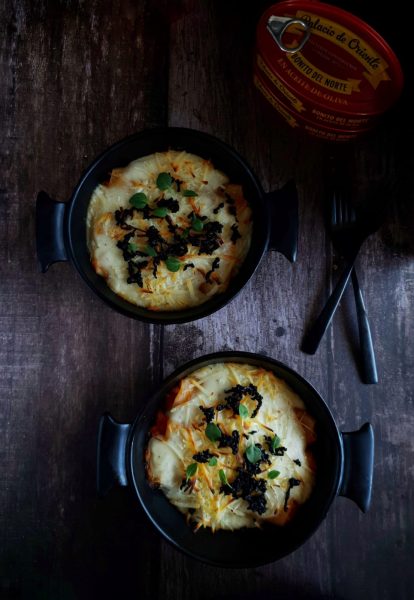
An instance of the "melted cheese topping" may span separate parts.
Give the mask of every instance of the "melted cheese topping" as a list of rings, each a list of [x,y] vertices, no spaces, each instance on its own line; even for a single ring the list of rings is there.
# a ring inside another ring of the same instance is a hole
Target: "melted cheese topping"
[[[147,448],[146,457],[148,478],[151,483],[160,487],[170,501],[194,523],[196,529],[202,526],[216,530],[258,526],[265,521],[280,525],[286,523],[293,515],[297,507],[308,499],[314,486],[315,466],[313,455],[309,447],[316,439],[314,419],[306,412],[302,401],[283,380],[277,379],[272,372],[253,366],[235,363],[218,363],[199,369],[181,381],[169,410],[159,415]],[[257,463],[259,472],[253,476],[260,486],[265,485],[265,509],[260,515],[249,507],[249,500],[232,493],[232,489],[223,485],[223,473],[230,485],[234,484],[240,470],[245,469],[247,447],[260,443],[268,458]],[[229,390],[237,385],[246,386],[253,384],[262,397],[262,404],[255,417],[251,418],[257,404],[247,392],[241,401],[250,415],[243,419],[231,409],[217,410],[217,406],[224,403]],[[206,434],[206,419],[200,407],[214,407],[213,423],[219,427],[223,435],[238,431],[240,439],[236,454],[228,447],[219,447],[220,442],[209,439]],[[206,450],[217,459],[217,465],[195,461],[195,455]]]
[[[109,287],[117,294],[131,303],[153,310],[174,311],[201,304],[216,294],[225,291],[231,279],[238,271],[250,248],[251,232],[251,211],[244,197],[241,186],[230,183],[227,176],[214,168],[211,162],[187,152],[169,151],[139,158],[124,168],[113,170],[109,182],[98,186],[94,191],[88,208],[87,219],[87,238],[92,264],[97,273],[105,278]],[[133,259],[136,263],[147,261],[148,265],[142,271],[142,286],[135,282],[128,283],[128,263],[118,245],[131,230],[136,232],[129,240],[139,252],[146,252],[149,241],[145,234],[150,226],[156,227],[164,239],[171,242],[175,239],[166,217],[143,218],[143,211],[135,210],[125,221],[130,228],[119,226],[115,212],[121,209],[131,209],[130,198],[140,192],[146,195],[150,210],[157,209],[157,201],[170,199],[179,201],[179,210],[167,213],[176,229],[179,240],[181,235],[188,248],[184,256],[178,256],[179,263],[177,272],[170,271],[164,258],[158,265],[156,278],[153,273],[155,259],[150,256],[138,256]],[[219,236],[220,246],[210,253],[201,252],[199,247],[192,244],[191,240],[203,235],[203,231],[198,232],[191,229],[194,216],[202,220],[204,225],[210,222],[217,222],[223,226]],[[168,190],[162,191],[157,186],[157,178],[160,173],[168,173],[176,180]],[[193,191],[195,196],[185,196],[186,191]],[[240,236],[236,241],[234,236],[235,227]],[[213,261],[219,258],[213,271]]]

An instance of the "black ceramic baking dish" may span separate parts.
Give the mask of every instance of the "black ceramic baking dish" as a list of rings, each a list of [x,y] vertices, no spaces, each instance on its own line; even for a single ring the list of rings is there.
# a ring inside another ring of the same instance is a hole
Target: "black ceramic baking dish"
[[[222,352],[204,356],[181,367],[170,376],[148,400],[133,424],[119,424],[108,414],[103,415],[99,424],[97,466],[97,488],[101,495],[107,493],[114,484],[131,487],[151,521],[162,535],[179,549],[199,560],[222,567],[253,567],[277,560],[293,551],[305,542],[319,526],[336,496],[341,495],[352,499],[364,513],[369,508],[372,486],[374,445],[373,431],[370,424],[366,424],[358,431],[347,433],[339,431],[327,406],[316,390],[303,378],[293,370],[279,362],[261,355],[242,352]],[[144,455],[150,428],[154,421],[156,413],[169,390],[191,372],[212,363],[230,361],[257,365],[272,371],[286,382],[303,400],[307,409],[316,419],[317,441],[314,447],[317,470],[315,489],[308,501],[300,508],[290,523],[281,528],[271,525],[258,529],[242,529],[231,532],[221,530],[214,533],[207,529],[202,529],[194,533],[187,524],[184,517],[167,499],[161,491],[151,488],[146,479]]]
[[[49,266],[54,262],[70,260],[90,288],[111,307],[128,316],[143,321],[163,324],[188,322],[208,315],[224,306],[241,290],[253,274],[266,250],[271,248],[283,253],[292,263],[296,257],[298,224],[296,187],[291,181],[283,189],[266,194],[252,170],[236,151],[218,139],[202,132],[183,128],[163,128],[143,131],[124,139],[112,146],[96,159],[84,173],[76,187],[69,202],[65,203],[53,201],[45,192],[40,192],[37,199],[36,219],[37,253],[42,272],[46,272]],[[253,228],[251,248],[239,273],[231,282],[225,293],[215,296],[204,304],[181,311],[174,312],[160,311],[155,312],[133,305],[115,294],[107,285],[104,279],[96,274],[91,264],[86,239],[86,215],[91,196],[97,185],[107,180],[112,169],[125,166],[135,159],[156,152],[164,151],[170,148],[178,150],[182,149],[211,160],[215,167],[227,174],[233,182],[241,184],[252,209],[253,217]]]

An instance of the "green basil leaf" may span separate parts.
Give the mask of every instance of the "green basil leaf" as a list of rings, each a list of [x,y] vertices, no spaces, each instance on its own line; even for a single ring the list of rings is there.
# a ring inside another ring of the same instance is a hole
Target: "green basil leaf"
[[[268,478],[270,479],[274,479],[280,475],[280,471],[274,470],[270,470],[272,471],[268,472]]]
[[[183,192],[183,196],[188,197],[194,197],[199,195],[195,192],[191,190],[188,189]]]
[[[275,435],[272,440],[271,443],[271,450],[273,451],[280,446],[281,441],[279,437],[280,436]]]
[[[134,243],[133,242],[129,242],[128,245],[128,250],[131,252],[136,252],[138,250],[138,246]]]
[[[251,444],[247,447],[246,452],[246,456],[249,461],[249,462],[254,463],[253,464],[257,462],[261,459],[262,455],[261,449],[259,448],[254,444]]]
[[[140,209],[145,207],[148,203],[148,199],[145,193],[141,192],[137,193],[136,193],[129,199],[129,203],[136,208]]]
[[[155,249],[150,246],[146,246],[144,250],[145,253],[149,256],[153,257],[157,256],[157,253]]]
[[[188,228],[186,229],[182,232],[181,237],[183,239],[187,239],[189,235],[189,231],[190,231]]]
[[[227,477],[223,469],[220,469],[219,472],[219,477],[222,484],[231,487],[227,479]]]
[[[240,404],[239,407],[239,414],[242,419],[246,418],[249,416],[249,412],[246,406],[242,404]]]
[[[197,470],[198,466],[198,464],[197,463],[193,463],[189,465],[186,470],[186,476],[187,480],[193,476],[194,476]]]
[[[216,466],[217,464],[217,459],[216,457],[212,457],[208,462],[209,466]]]
[[[203,221],[202,221],[196,217],[193,217],[191,227],[192,225],[192,229],[197,232],[201,232],[202,231],[204,226]]]
[[[181,266],[181,262],[177,259],[173,257],[170,257],[165,260],[165,264],[168,270],[172,272],[178,272]]]
[[[169,189],[171,186],[173,181],[171,176],[168,172],[163,172],[158,175],[156,182],[157,188],[163,191]]]
[[[221,431],[217,425],[213,423],[208,423],[205,431],[206,435],[210,440],[214,442],[218,440],[221,436]]]
[[[165,207],[160,207],[155,209],[154,209],[151,216],[154,216],[162,218],[165,217],[168,213],[168,209]]]

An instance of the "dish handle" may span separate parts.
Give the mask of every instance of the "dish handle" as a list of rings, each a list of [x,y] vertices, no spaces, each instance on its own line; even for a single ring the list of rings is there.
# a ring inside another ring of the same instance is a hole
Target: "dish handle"
[[[122,486],[127,486],[128,484],[126,469],[126,446],[131,424],[127,424],[116,422],[108,412],[102,415],[99,423],[97,447],[97,490],[99,495],[106,495],[115,484]]]
[[[298,212],[298,196],[296,186],[292,179],[280,189],[265,194],[270,210],[271,228],[269,248],[277,251],[281,253],[291,262],[295,262],[297,254],[299,221]]]
[[[372,492],[373,471],[374,459],[374,435],[372,426],[366,422],[358,431],[350,432],[341,432],[344,454],[344,465],[342,479],[339,490],[339,495],[344,496],[354,501],[363,512],[367,511],[370,505]]]
[[[36,209],[36,238],[37,256],[42,274],[46,272],[51,264],[62,261],[67,261],[68,259],[64,241],[64,217],[66,204],[52,199],[42,190],[37,196]]]

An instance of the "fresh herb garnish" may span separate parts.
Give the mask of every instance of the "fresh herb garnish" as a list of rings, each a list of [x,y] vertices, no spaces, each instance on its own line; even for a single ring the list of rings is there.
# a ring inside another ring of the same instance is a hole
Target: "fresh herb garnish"
[[[222,435],[221,431],[217,425],[213,423],[208,423],[205,431],[206,435],[210,440],[214,442],[220,439],[221,435]]]
[[[265,440],[267,444],[268,449],[271,453],[272,454],[276,456],[284,456],[284,455],[287,450],[287,448],[281,445],[281,439],[276,435],[272,436],[274,437],[269,436],[265,436]]]
[[[168,209],[164,207],[160,207],[155,209],[152,211],[152,216],[163,218],[168,214]]]
[[[148,201],[146,194],[142,192],[137,192],[139,193],[135,193],[129,200],[129,203],[133,206],[138,209],[142,209],[143,208],[147,205]]]
[[[180,269],[181,265],[181,262],[177,259],[173,257],[169,257],[165,260],[165,264],[168,270],[172,272],[176,272]]]
[[[268,477],[269,479],[273,479],[277,478],[280,474],[280,471],[274,470],[272,470],[268,472]]]
[[[197,232],[201,232],[202,231],[204,226],[203,221],[196,217],[193,217],[191,225],[192,229]]]
[[[257,403],[257,405],[250,416],[254,418],[257,414],[262,404],[263,399],[257,389],[252,383],[247,386],[238,385],[225,391],[226,396],[223,402],[217,405],[217,410],[220,411],[226,409],[231,409],[234,415],[239,414],[239,406],[245,395],[249,395],[251,399]]]
[[[272,439],[271,441],[270,448],[273,453],[280,445],[281,441],[279,437],[280,436],[275,435]]]
[[[208,465],[211,466],[216,466],[217,464],[217,459],[216,457],[212,457],[208,462]]]
[[[146,246],[144,250],[145,254],[146,254],[149,256],[153,257],[157,256],[157,253],[155,249],[150,246]]]
[[[246,456],[250,463],[254,464],[261,460],[262,456],[262,452],[260,448],[253,444],[251,444],[247,447],[246,452]]]
[[[261,444],[257,443],[251,444],[246,448],[244,455],[244,470],[251,475],[256,475],[261,473],[261,464],[266,463],[271,467],[271,461],[267,452],[263,448]]]
[[[138,246],[134,243],[133,242],[129,242],[127,246],[129,251],[129,252],[133,253],[137,251],[138,250]]]
[[[173,182],[173,180],[170,174],[165,172],[163,172],[158,175],[156,182],[157,187],[162,191],[164,191],[170,188]]]
[[[194,197],[199,195],[195,192],[196,191],[191,190],[188,189],[183,192],[183,196],[188,197]]]
[[[183,239],[187,239],[189,235],[190,230],[188,228],[184,230],[181,234],[181,238]]]
[[[198,466],[198,464],[197,463],[193,463],[189,465],[186,470],[186,479],[187,481],[192,477],[194,476],[197,470]]]
[[[219,477],[222,484],[227,486],[231,488],[231,486],[228,481],[227,478],[227,477],[223,469],[220,469],[219,472]]]
[[[249,412],[246,406],[242,404],[240,404],[239,407],[239,414],[242,419],[244,419],[248,417],[249,416]]]

